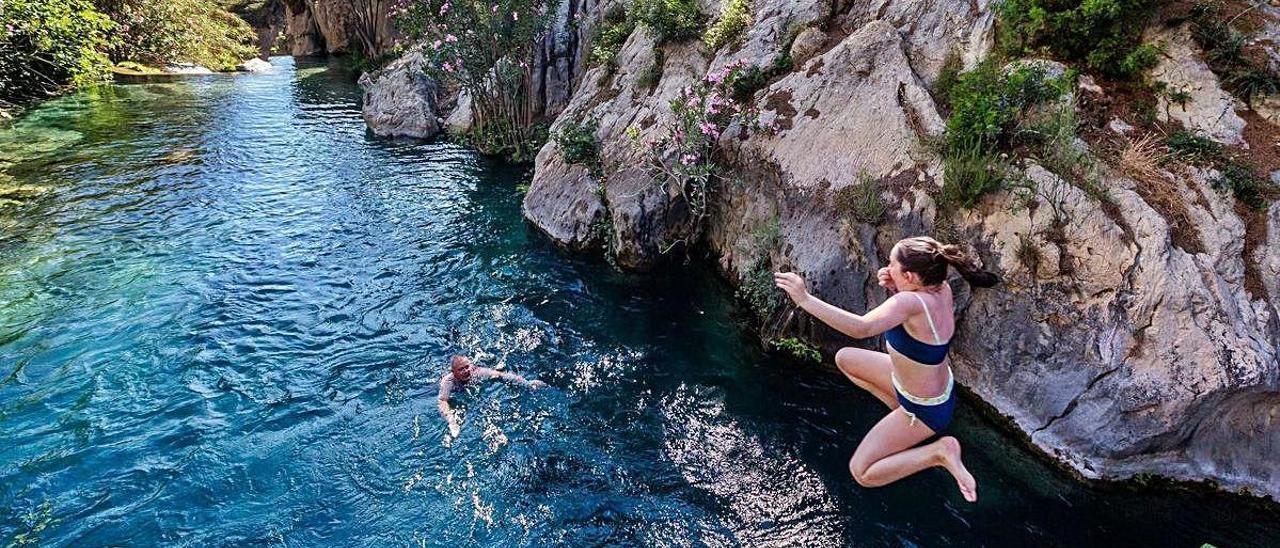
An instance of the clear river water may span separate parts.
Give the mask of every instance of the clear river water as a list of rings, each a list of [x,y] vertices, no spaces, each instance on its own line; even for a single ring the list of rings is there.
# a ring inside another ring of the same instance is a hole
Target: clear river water
[[[1041,461],[964,405],[954,426],[979,485],[980,503],[965,504],[947,473],[935,469],[882,489],[861,489],[849,477],[846,464],[861,435],[886,411],[828,367],[800,366],[770,358],[744,328],[745,315],[717,276],[697,262],[646,275],[617,274],[601,261],[562,254],[520,218],[520,187],[529,174],[449,144],[375,139],[365,131],[352,74],[337,63],[276,58],[274,74],[200,76],[176,83],[105,87],[46,102],[0,132],[0,187],[9,188],[0,209],[0,544],[68,546],[738,545],[893,546],[1273,545],[1280,533],[1275,514],[1235,499],[1176,491],[1084,486]],[[461,436],[450,439],[436,409],[436,384],[451,353],[473,354],[480,363],[544,380],[552,388],[531,392],[498,382],[472,387],[454,400],[464,415]]]

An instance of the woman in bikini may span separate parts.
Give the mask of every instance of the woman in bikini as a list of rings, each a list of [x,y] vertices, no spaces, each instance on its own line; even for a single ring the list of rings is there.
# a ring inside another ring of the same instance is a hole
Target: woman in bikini
[[[945,245],[925,236],[901,240],[891,249],[889,266],[878,271],[879,284],[893,293],[884,303],[864,315],[854,314],[827,303],[809,294],[803,279],[795,273],[774,273],[775,282],[798,306],[831,327],[854,338],[868,338],[884,333],[887,353],[849,347],[841,349],[835,357],[836,365],[852,382],[875,396],[892,409],[861,441],[848,465],[854,478],[863,487],[879,487],[933,466],[943,466],[955,479],[964,498],[972,503],[977,500],[976,483],[961,461],[961,446],[955,438],[947,435],[920,447],[916,445],[942,432],[951,420],[955,404],[953,375],[946,357],[955,328],[953,294],[946,280],[949,266],[954,267],[974,287],[989,287],[1000,281],[996,275],[982,270],[978,259],[957,245]]]

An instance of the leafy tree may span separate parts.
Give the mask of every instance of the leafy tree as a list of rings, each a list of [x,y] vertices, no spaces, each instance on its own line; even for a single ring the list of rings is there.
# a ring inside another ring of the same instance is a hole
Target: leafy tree
[[[115,62],[130,61],[153,65],[160,65],[177,62],[199,64],[214,70],[232,70],[243,61],[257,55],[257,49],[253,46],[255,35],[247,23],[227,10],[219,3],[206,0],[98,0],[98,8],[117,23],[120,38],[113,41],[108,51]]]
[[[91,0],[4,0],[0,5],[0,104],[10,104],[55,94],[69,84],[85,83],[101,79],[105,74],[108,59],[100,52],[107,46],[109,33],[115,28],[110,19],[95,10]]]

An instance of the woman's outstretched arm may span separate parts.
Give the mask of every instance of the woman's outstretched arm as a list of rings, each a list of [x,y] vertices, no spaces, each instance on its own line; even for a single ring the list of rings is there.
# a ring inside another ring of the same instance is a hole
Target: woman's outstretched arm
[[[785,273],[774,273],[775,286],[784,290],[796,305],[832,328],[853,338],[866,338],[878,335],[902,323],[911,313],[911,303],[900,298],[900,294],[896,294],[874,309],[864,315],[855,314],[825,302],[810,294],[803,279],[797,274],[789,272]]]

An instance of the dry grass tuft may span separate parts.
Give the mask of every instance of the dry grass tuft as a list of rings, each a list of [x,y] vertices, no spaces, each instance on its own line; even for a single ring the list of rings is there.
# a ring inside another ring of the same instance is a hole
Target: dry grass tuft
[[[1190,253],[1204,253],[1204,246],[1198,229],[1193,225],[1187,206],[1183,198],[1181,185],[1177,179],[1162,168],[1174,158],[1163,141],[1154,134],[1148,133],[1137,139],[1128,139],[1119,152],[1118,158],[1121,170],[1137,182],[1135,191],[1165,219],[1170,227],[1171,236],[1175,245]]]

